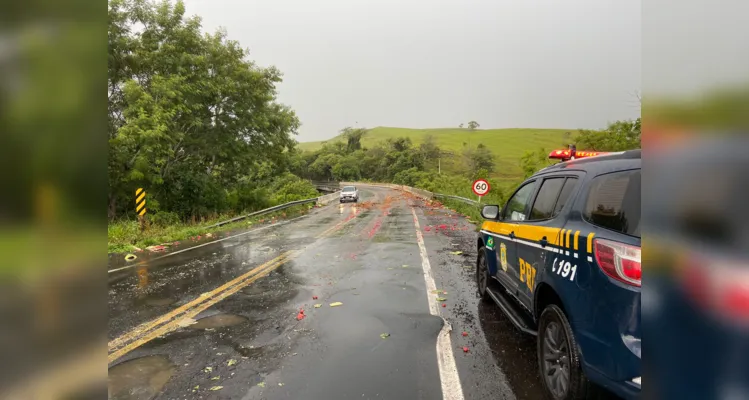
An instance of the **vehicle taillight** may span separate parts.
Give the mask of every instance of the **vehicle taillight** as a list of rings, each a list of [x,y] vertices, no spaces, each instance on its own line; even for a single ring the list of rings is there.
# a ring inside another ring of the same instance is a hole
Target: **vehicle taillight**
[[[594,239],[594,252],[597,263],[604,273],[617,280],[633,286],[641,287],[641,251],[640,247],[628,245],[608,240],[600,239]]]
[[[725,317],[730,320],[736,320],[744,323],[749,316],[749,273],[744,265],[733,265],[729,263],[714,260],[712,261],[695,255],[682,267],[681,281],[686,291],[696,304],[708,310]]]

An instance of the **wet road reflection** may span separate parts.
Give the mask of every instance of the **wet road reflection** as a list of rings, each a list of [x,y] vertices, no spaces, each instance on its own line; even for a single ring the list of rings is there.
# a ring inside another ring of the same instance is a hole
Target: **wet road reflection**
[[[441,396],[435,342],[443,321],[429,314],[420,253],[410,207],[414,206],[421,224],[435,282],[444,292],[442,315],[454,329],[450,334],[465,399],[542,399],[534,337],[520,334],[496,306],[477,300],[474,275],[476,228],[455,213],[426,205],[411,196],[385,189],[361,189],[361,203],[336,204],[313,211],[308,217],[287,225],[180,254],[162,264],[154,263],[139,273],[137,268],[110,282],[110,337],[117,337],[137,324],[157,318],[211,291],[284,252],[311,246],[260,278],[193,316],[175,329],[140,345],[110,367],[110,398],[122,399],[179,398],[237,398],[256,399],[402,398],[430,400]],[[341,302],[342,306],[330,307],[332,302]],[[328,231],[339,223],[339,230]]]

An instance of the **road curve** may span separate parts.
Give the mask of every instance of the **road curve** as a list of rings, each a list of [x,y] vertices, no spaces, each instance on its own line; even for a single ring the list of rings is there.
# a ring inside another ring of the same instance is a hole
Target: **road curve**
[[[427,204],[409,194],[385,188],[360,187],[360,203],[328,205],[294,221],[234,237],[109,274],[109,397],[114,399],[189,398],[228,399],[541,399],[533,339],[518,333],[496,307],[478,302],[474,280],[476,226],[449,210]],[[122,264],[111,264],[109,270],[121,268]],[[430,278],[438,291],[429,290]],[[456,382],[448,383],[453,370]]]

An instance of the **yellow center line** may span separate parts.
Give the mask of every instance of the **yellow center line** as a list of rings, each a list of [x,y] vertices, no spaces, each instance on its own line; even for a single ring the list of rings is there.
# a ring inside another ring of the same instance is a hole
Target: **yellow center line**
[[[192,301],[152,321],[140,325],[129,332],[113,340],[108,343],[108,362],[111,363],[129,352],[158,337],[177,329],[179,325],[178,316],[180,321],[187,318],[191,318],[225,298],[263,277],[284,263],[293,259],[311,246],[300,250],[288,251],[221,286],[200,296]],[[340,222],[315,237],[319,238],[328,235],[354,219],[352,218]]]
[[[280,260],[287,258],[291,251],[284,253],[277,257],[222,285],[211,291],[200,295],[200,296],[188,303],[175,309],[168,313],[154,320],[144,323],[125,334],[109,342],[108,347],[110,352],[134,339],[139,335],[151,330],[157,326],[177,317],[177,316],[202,303],[208,300],[212,297],[238,283],[260,272],[266,267]]]
[[[129,352],[158,337],[180,328],[180,320],[186,319],[192,318],[220,301],[233,294],[273,271],[291,258],[285,258],[265,266],[263,270],[258,272],[250,278],[227,290],[226,290],[204,302],[183,315],[179,321],[175,319],[157,329],[152,331],[144,336],[120,349],[108,355],[108,363],[111,363]]]

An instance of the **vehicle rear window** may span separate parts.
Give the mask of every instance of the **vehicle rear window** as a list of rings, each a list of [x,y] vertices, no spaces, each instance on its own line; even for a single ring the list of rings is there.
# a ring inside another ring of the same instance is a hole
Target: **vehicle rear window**
[[[559,178],[550,178],[543,181],[532,207],[529,220],[544,220],[552,217],[555,204],[565,181],[564,176]]]
[[[617,172],[599,176],[593,179],[588,196],[582,218],[595,225],[632,236],[640,237],[641,195],[641,170],[636,170]]]

